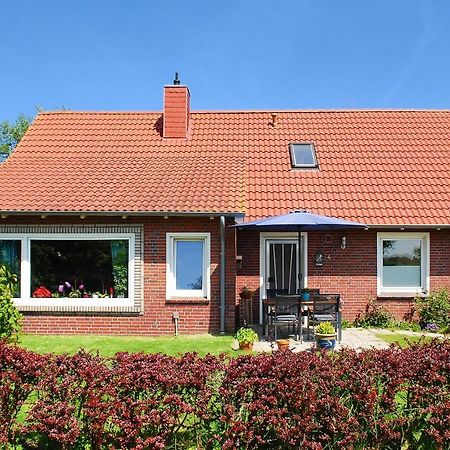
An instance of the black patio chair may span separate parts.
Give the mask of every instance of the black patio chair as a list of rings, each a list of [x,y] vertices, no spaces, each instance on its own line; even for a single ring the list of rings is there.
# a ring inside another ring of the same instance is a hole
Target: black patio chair
[[[312,306],[308,307],[307,326],[307,333],[309,338],[311,328],[313,331],[315,326],[322,322],[329,322],[333,324],[337,333],[338,341],[340,342],[342,338],[341,311],[340,294],[312,294]]]
[[[277,326],[288,326],[288,334],[291,326],[294,334],[298,339],[299,311],[299,299],[298,295],[289,295],[287,289],[267,289],[267,298],[275,302],[270,306],[268,306],[266,315],[268,316],[268,329],[269,341],[273,338],[276,340],[278,336]]]

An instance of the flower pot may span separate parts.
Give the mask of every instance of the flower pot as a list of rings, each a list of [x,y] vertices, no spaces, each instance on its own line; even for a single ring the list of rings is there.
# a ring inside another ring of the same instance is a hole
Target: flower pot
[[[301,296],[302,301],[309,301],[310,299],[310,293],[308,292],[304,292],[306,293],[302,293]]]
[[[277,342],[278,350],[283,351],[289,350],[290,341],[287,339],[279,339],[275,342]]]
[[[253,350],[253,343],[243,342],[239,342],[239,348],[240,350],[244,350],[250,352]]]
[[[324,334],[315,333],[316,344],[319,349],[334,349],[336,344],[336,333]]]
[[[252,299],[252,293],[250,292],[243,292],[239,293],[240,298],[243,300],[248,300]]]

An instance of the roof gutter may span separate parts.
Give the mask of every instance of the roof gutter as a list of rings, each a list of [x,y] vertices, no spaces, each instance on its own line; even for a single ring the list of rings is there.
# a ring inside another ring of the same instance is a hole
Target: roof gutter
[[[9,210],[0,210],[0,214],[2,218],[13,215],[18,216],[82,216],[86,217],[91,216],[128,217],[141,217],[145,216],[166,217],[180,217],[184,216],[195,217],[223,217],[243,218],[246,214],[242,212],[219,212],[215,211],[211,212],[198,212],[160,211],[47,211],[43,210],[39,211]]]
[[[372,224],[374,225],[368,224],[367,227],[371,229],[400,229],[404,230],[409,229],[422,229],[426,228],[437,229],[445,229],[450,228],[450,224],[448,223],[446,224]]]

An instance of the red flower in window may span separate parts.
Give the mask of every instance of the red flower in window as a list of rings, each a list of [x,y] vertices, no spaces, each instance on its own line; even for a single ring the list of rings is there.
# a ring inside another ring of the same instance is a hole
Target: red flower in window
[[[50,291],[44,286],[42,285],[33,292],[32,297],[37,298],[49,298],[52,296]]]

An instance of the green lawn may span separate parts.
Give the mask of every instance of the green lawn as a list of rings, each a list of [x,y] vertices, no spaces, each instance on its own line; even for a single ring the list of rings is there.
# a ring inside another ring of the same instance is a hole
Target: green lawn
[[[227,353],[231,355],[237,355],[243,352],[232,350],[233,336],[227,336],[200,335],[171,337],[153,337],[86,335],[40,335],[22,334],[19,339],[19,345],[30,350],[40,353],[67,353],[72,354],[83,348],[87,351],[97,351],[104,356],[112,356],[118,352],[127,352],[164,353],[170,355],[175,355],[188,352],[196,352],[202,355],[209,353],[217,355],[221,353]]]
[[[433,339],[431,337],[413,336],[400,333],[393,332],[388,334],[386,333],[377,333],[375,336],[389,343],[397,343],[402,347],[406,347],[410,345],[408,344],[419,342],[417,341],[423,340],[423,342],[429,342]]]

